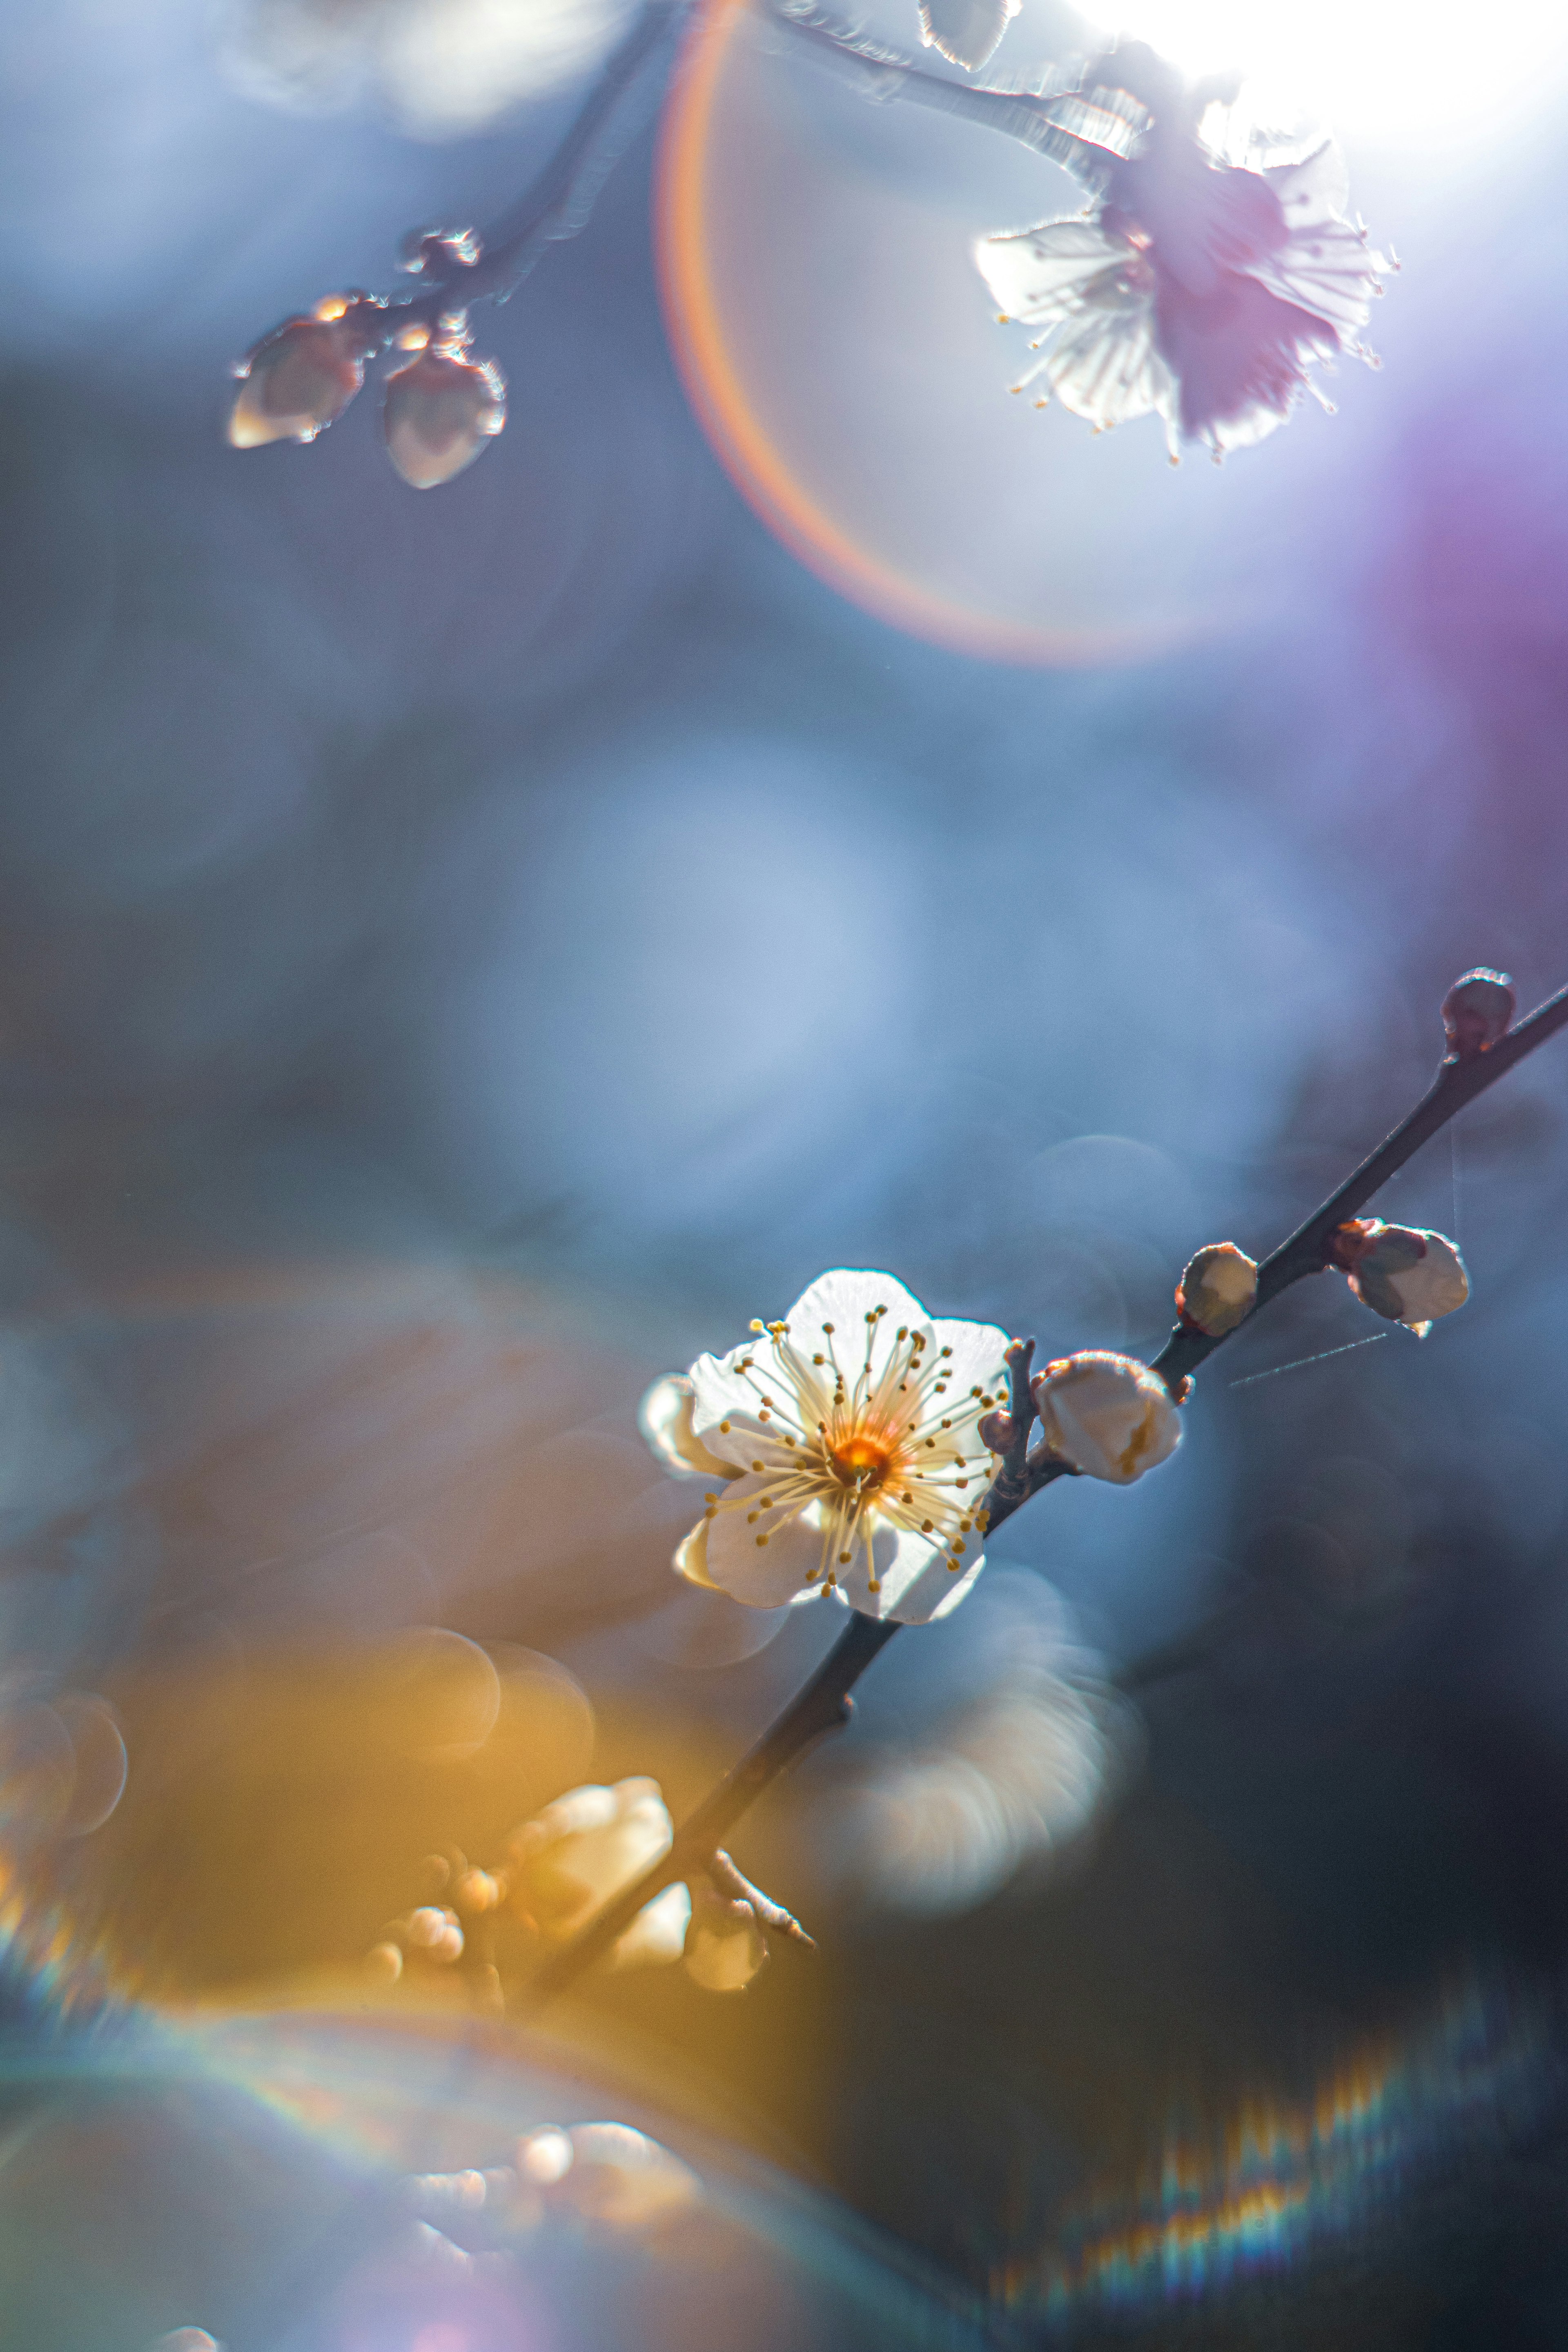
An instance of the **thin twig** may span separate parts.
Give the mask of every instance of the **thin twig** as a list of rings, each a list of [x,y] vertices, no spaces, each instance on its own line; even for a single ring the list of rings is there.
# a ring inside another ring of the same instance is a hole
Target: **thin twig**
[[[849,1721],[851,1688],[900,1628],[898,1621],[876,1621],[857,1613],[805,1687],[739,1763],[683,1824],[668,1853],[542,1968],[530,1988],[536,2005],[560,1992],[607,1950],[645,1905],[675,1881],[708,1868],[720,1837],[764,1788],[817,1738]],[[1261,1266],[1256,1311],[1301,1277],[1327,1267],[1332,1236],[1410,1157],[1459,1111],[1568,1022],[1568,988],[1564,988],[1486,1052],[1444,1061],[1434,1085],[1409,1116]],[[1026,1454],[1034,1408],[1029,1378],[1035,1342],[1015,1340],[1006,1351],[1013,1429],[1001,1470],[984,1503],[986,1538],[1032,1495],[1074,1466],[1039,1448]],[[1207,1359],[1229,1334],[1215,1337],[1180,1324],[1152,1366],[1180,1402],[1192,1369]],[[1212,1626],[1128,1668],[1118,1681],[1134,1690],[1203,1660],[1219,1638]]]

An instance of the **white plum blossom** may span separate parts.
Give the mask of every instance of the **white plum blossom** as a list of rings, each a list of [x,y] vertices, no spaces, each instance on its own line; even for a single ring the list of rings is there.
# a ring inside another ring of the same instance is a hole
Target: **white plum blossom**
[[[1087,213],[978,240],[975,259],[1003,317],[1044,330],[1034,348],[1046,353],[1014,389],[1043,378],[1067,406],[1100,430],[1152,413],[1163,417],[1173,458],[1184,440],[1205,443],[1215,456],[1260,441],[1288,417],[1310,381],[1308,367],[1346,353],[1370,359],[1356,338],[1390,264],[1368,247],[1365,229],[1344,215],[1349,185],[1333,140],[1289,142],[1246,131],[1213,85],[1190,86],[1142,45],[1128,44],[1098,61],[1080,109],[1083,120],[1110,126],[1101,145],[1087,128],[1068,161],[1096,194]],[[1140,128],[1130,141],[1118,131],[1131,106]]]
[[[919,1623],[945,1613],[971,1588],[979,1570],[991,1457],[976,1429],[981,1417],[1005,1401],[1006,1335],[988,1324],[931,1318],[918,1299],[885,1272],[837,1270],[820,1277],[781,1321],[752,1324],[753,1337],[721,1359],[705,1354],[690,1370],[690,1414],[662,1382],[644,1409],[658,1450],[697,1467],[699,1455],[721,1465],[701,1520],[675,1555],[679,1573],[754,1607],[773,1608],[828,1590],[869,1616]]]
[[[1109,1351],[1088,1350],[1047,1365],[1034,1380],[1033,1391],[1044,1437],[1053,1451],[1082,1473],[1111,1483],[1129,1484],[1170,1456],[1181,1442],[1181,1420],[1171,1396],[1159,1377],[1135,1360]]]
[[[1419,1337],[1426,1337],[1434,1321],[1463,1306],[1469,1295],[1468,1274],[1457,1247],[1439,1233],[1392,1225],[1374,1219],[1354,1221],[1339,1230],[1333,1250],[1334,1260],[1347,1273],[1352,1291],[1376,1314],[1405,1324]]]

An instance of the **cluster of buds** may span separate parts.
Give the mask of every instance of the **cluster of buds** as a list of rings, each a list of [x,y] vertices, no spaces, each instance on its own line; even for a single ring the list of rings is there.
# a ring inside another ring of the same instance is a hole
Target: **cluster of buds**
[[[1426,1337],[1434,1321],[1463,1306],[1469,1294],[1468,1275],[1457,1247],[1441,1234],[1369,1220],[1351,1220],[1337,1230],[1331,1244],[1331,1262],[1345,1273],[1356,1296],[1377,1315],[1404,1324],[1420,1337]]]
[[[458,1852],[428,1857],[426,1869],[443,1902],[426,1904],[389,1925],[367,1958],[372,1971],[387,1983],[462,1965],[483,2000],[499,2004],[500,1982],[491,1958],[498,1925],[508,1919],[535,1951],[552,1952],[570,1943],[601,1911],[670,1851],[674,1826],[656,1780],[634,1776],[611,1786],[586,1785],[569,1791],[510,1833],[496,1868],[479,1869]],[[611,1948],[608,1964],[615,1969],[680,1963],[694,1982],[712,1992],[743,1991],[768,1961],[770,1932],[809,1946],[812,1940],[790,1914],[752,1885],[721,1850],[688,1883],[676,1882],[646,1904]]]
[[[440,310],[433,322],[386,299],[353,292],[329,296],[310,315],[291,318],[264,337],[235,369],[240,382],[228,423],[228,439],[237,448],[252,448],[286,439],[309,444],[338,418],[363,386],[366,363],[390,346],[408,357],[386,376],[382,422],[388,452],[395,469],[413,488],[430,488],[452,479],[468,467],[505,426],[505,384],[495,362],[470,359],[471,331],[460,305]],[[479,242],[471,231],[426,233],[419,236],[403,266],[419,275],[441,263],[448,269],[478,263]]]

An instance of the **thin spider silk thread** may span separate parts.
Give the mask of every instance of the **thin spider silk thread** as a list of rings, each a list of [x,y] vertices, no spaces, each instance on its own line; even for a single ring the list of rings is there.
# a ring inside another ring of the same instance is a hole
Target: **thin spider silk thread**
[[[1228,1384],[1233,1390],[1322,1361],[1343,1353],[1380,1342],[1392,1335],[1385,1332],[1380,1332],[1360,1340],[1349,1343],[1243,1378]]]

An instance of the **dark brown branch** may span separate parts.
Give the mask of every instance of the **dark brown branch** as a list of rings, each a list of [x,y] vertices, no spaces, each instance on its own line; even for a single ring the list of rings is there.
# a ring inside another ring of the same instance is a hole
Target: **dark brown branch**
[[[815,1675],[759,1741],[683,1824],[668,1853],[541,1969],[531,1986],[536,2003],[552,1998],[605,1953],[646,1904],[673,1883],[696,1872],[710,1872],[720,1837],[759,1794],[816,1738],[847,1724],[852,1710],[848,1692],[900,1626],[856,1614]],[[1327,1266],[1331,1237],[1442,1126],[1568,1022],[1568,988],[1564,988],[1488,1050],[1446,1059],[1431,1089],[1409,1116],[1261,1266],[1256,1311],[1301,1277]],[[1027,1443],[1034,1410],[1030,1381],[1034,1340],[1013,1342],[1006,1352],[1010,1391],[1003,1466],[984,1505],[986,1538],[1029,1497],[1059,1476],[1076,1475],[1073,1465]],[[1210,1655],[1235,1612],[1227,1612],[1214,1625],[1132,1664],[1117,1680],[1133,1691]],[[1180,1401],[1186,1377],[1224,1341],[1181,1324],[1152,1366]]]

